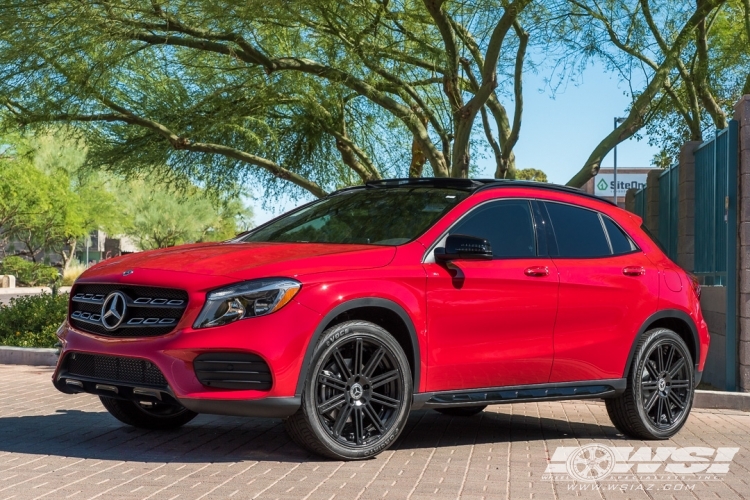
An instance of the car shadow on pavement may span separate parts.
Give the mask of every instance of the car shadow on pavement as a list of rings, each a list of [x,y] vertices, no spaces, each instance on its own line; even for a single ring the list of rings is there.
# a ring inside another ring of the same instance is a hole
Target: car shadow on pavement
[[[569,421],[561,417],[560,419],[513,413],[509,406],[503,405],[503,412],[493,411],[491,406],[486,411],[470,417],[447,416],[431,410],[412,412],[407,426],[395,446],[404,449],[459,446],[485,444],[501,444],[522,441],[567,440],[587,439],[616,441],[627,439],[608,422],[604,425],[596,423],[593,419],[586,421]]]
[[[179,429],[168,431],[153,431],[138,429],[122,424],[105,412],[59,410],[51,415],[13,416],[0,417],[0,452],[61,456],[91,459],[145,462],[184,462],[188,463],[253,461],[303,462],[324,460],[305,451],[289,440],[280,420],[202,415]],[[543,417],[487,411],[472,417],[449,417],[433,411],[423,410],[412,413],[402,434],[393,449],[437,448],[492,443],[503,444],[508,442],[571,439],[624,439],[613,427],[584,422],[574,422]]]

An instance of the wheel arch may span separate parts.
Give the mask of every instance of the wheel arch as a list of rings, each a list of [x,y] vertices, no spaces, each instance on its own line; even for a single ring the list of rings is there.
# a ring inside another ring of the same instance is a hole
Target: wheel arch
[[[421,361],[419,343],[413,322],[407,312],[399,304],[387,299],[369,297],[350,300],[338,305],[326,314],[319,323],[308,343],[299,373],[295,396],[301,396],[306,378],[316,346],[323,332],[331,326],[347,320],[352,320],[356,319],[369,321],[389,331],[403,348],[411,367],[414,391],[418,392],[420,383]]]
[[[664,310],[658,311],[647,318],[642,325],[634,339],[627,359],[624,371],[623,378],[628,378],[636,348],[639,342],[645,333],[651,329],[661,327],[670,329],[679,335],[685,342],[693,359],[694,364],[697,368],[700,358],[700,344],[697,327],[692,319],[686,312],[675,309]]]

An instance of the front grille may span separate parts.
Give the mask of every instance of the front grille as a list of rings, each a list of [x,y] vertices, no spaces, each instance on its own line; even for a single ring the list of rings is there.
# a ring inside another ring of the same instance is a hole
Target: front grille
[[[70,322],[75,328],[100,335],[115,337],[137,337],[162,335],[173,331],[187,307],[188,295],[186,291],[166,288],[112,284],[79,284],[74,287],[71,293],[70,308]],[[107,313],[102,309],[108,296],[114,292],[120,292],[124,298],[124,316],[115,329],[110,330],[104,326],[102,315]]]
[[[74,352],[67,355],[63,366],[67,369],[69,375],[85,377],[105,381],[130,383],[134,384],[164,387],[168,385],[166,380],[158,368],[150,362],[141,359],[79,353]]]
[[[270,368],[262,358],[255,354],[226,352],[228,353],[205,353],[196,357],[193,364],[196,375],[201,384],[209,387],[231,389],[248,389],[266,391],[270,390],[272,386],[272,379]]]

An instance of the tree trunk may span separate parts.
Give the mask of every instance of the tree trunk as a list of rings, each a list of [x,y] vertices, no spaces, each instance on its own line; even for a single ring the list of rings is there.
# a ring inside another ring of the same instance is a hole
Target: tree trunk
[[[423,176],[423,170],[428,158],[416,137],[414,137],[412,142],[411,153],[411,160],[409,168],[409,178],[418,178]],[[419,112],[419,110],[415,110],[425,126],[427,128],[428,118],[424,113]]]
[[[68,242],[70,249],[66,254],[65,246],[62,247],[60,253],[63,263],[63,272],[67,271],[70,264],[75,255],[75,252],[77,244],[77,240],[75,238]]]
[[[516,175],[515,159],[515,155],[511,152],[509,157],[507,159],[500,157],[496,162],[497,168],[496,166],[495,178],[500,179],[515,179]]]
[[[476,112],[472,112],[470,103],[462,107],[454,114],[455,134],[452,155],[451,177],[468,178],[470,159],[470,137],[474,119]]]

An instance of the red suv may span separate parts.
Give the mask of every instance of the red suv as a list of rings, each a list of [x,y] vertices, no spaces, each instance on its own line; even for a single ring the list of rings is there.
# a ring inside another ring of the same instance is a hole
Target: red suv
[[[410,410],[428,408],[452,416],[472,416],[490,404],[603,397],[614,425],[626,435],[643,439],[665,439],[675,434],[686,421],[707,354],[709,335],[699,307],[700,285],[666,256],[642,228],[640,219],[608,202],[570,188],[528,182],[455,179],[383,180],[339,191],[296,209],[228,242],[190,245],[129,255],[105,261],[85,272],[72,289],[68,319],[58,331],[63,350],[52,381],[62,393],[96,393],[111,414],[126,424],[149,428],[175,428],[201,413],[284,418],[287,431],[296,442],[314,452],[341,460],[371,457],[391,445],[403,429]]]

